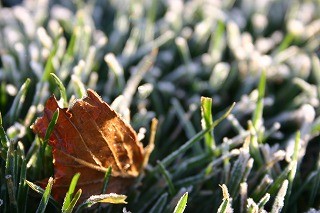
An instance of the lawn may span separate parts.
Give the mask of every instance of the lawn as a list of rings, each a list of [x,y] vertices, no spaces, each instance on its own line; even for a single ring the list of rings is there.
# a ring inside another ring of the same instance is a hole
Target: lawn
[[[0,212],[176,212],[315,212],[320,209],[320,5],[319,0],[224,0],[108,0],[70,0],[24,0],[19,4],[2,0],[0,4],[0,144]],[[103,153],[92,158],[108,158],[109,154],[100,150],[112,150],[113,144],[98,148],[98,135],[103,131],[93,127],[100,117],[104,123],[109,115],[116,116],[110,127],[103,130],[107,134],[106,141],[111,140],[118,148],[132,146],[126,155],[116,155],[103,166],[80,160],[82,153]],[[75,123],[67,124],[61,121],[65,115],[85,123],[84,127]],[[37,131],[36,118],[48,116],[44,126]],[[100,106],[91,110],[94,98],[89,91],[96,91]],[[82,104],[92,114],[72,113]],[[72,170],[68,165],[71,159],[85,168]],[[58,101],[59,107],[45,103],[53,94]],[[69,159],[57,154],[59,147],[64,146]],[[62,193],[57,189],[61,180],[67,182]],[[125,158],[132,160],[128,170]],[[143,158],[132,157],[141,151]],[[60,170],[66,173],[58,180]],[[94,188],[99,188],[98,193],[91,194]],[[77,145],[80,140],[89,145]],[[118,171],[120,164],[127,168]],[[79,134],[71,133],[74,127]],[[91,180],[83,185],[84,178]],[[107,132],[114,127],[115,133]],[[61,161],[64,169],[57,166]]]

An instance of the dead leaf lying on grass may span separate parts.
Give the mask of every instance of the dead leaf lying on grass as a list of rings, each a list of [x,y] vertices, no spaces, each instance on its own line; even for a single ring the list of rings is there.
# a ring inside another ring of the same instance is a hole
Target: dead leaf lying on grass
[[[49,143],[52,147],[54,168],[54,183],[52,191],[54,198],[58,201],[62,202],[67,191],[71,180],[74,174],[79,172],[81,175],[77,187],[82,189],[83,193],[80,200],[85,199],[92,195],[101,194],[105,172],[110,165],[112,169],[111,179],[109,181],[107,192],[121,193],[125,192],[136,176],[138,176],[143,166],[144,156],[144,150],[141,143],[138,141],[136,133],[131,126],[125,123],[117,113],[92,90],[87,89],[88,96],[75,102],[69,109],[63,109],[59,107],[56,98],[53,96],[48,99],[44,111],[44,115],[40,118],[38,118],[32,128],[35,133],[44,138],[48,125],[52,118],[53,113],[58,109],[59,115],[57,122],[49,139]]]

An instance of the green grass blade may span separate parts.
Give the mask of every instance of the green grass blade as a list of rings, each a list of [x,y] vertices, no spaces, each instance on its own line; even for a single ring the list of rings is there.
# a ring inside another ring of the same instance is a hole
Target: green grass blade
[[[15,166],[14,149],[14,145],[12,141],[9,145],[7,152],[7,154],[5,164],[5,176],[8,177],[10,176],[13,180],[14,183],[15,181],[16,176],[12,176],[15,174]]]
[[[4,109],[3,106],[7,106],[6,105],[8,101],[8,99],[6,95],[7,94],[6,87],[6,82],[2,81],[0,85],[0,111],[2,111]]]
[[[256,115],[259,114],[258,116],[253,116],[257,118],[256,120],[255,118],[256,124],[256,126],[254,126],[254,124],[249,123],[249,128],[251,129],[251,133],[253,131],[250,138],[251,139],[250,144],[250,151],[256,163],[260,166],[262,166],[264,162],[263,163],[263,159],[259,149],[258,140],[259,142],[259,137],[258,137],[260,132],[255,130],[257,130],[257,128],[260,128],[260,124],[257,124],[263,121],[262,120],[262,107],[264,106],[258,107],[258,106],[256,107],[261,109],[259,110],[256,109],[256,110],[254,114]],[[258,101],[257,105],[259,105],[261,103],[263,106],[262,101]],[[261,114],[261,118],[260,116]]]
[[[291,206],[292,205],[297,202],[297,201],[304,191],[305,190],[309,187],[311,182],[316,178],[319,173],[320,175],[320,169],[315,171],[314,171],[310,174],[308,176],[299,187],[299,189],[294,192],[296,193],[292,194],[289,205]]]
[[[14,171],[13,175],[14,179],[14,187],[16,190],[17,193],[17,190],[20,178],[19,175],[21,163],[21,157],[18,155],[20,154],[18,150],[15,147],[14,153],[14,157],[13,155],[14,159],[13,161],[14,163]]]
[[[209,128],[212,124],[213,123],[212,116],[212,98],[202,97],[201,98],[201,114],[202,118],[201,121],[201,125],[203,130]],[[208,151],[212,152],[215,148],[216,147],[214,138],[213,133],[212,131],[208,132],[207,132],[204,137],[207,151]]]
[[[59,109],[55,109],[57,110],[53,113],[51,120],[48,125],[48,127],[46,131],[45,136],[43,140],[43,142],[40,147],[39,154],[40,155],[38,159],[38,161],[39,165],[43,165],[39,167],[42,168],[44,168],[44,164],[45,166],[47,162],[46,155],[46,150],[49,139],[54,129],[55,124],[56,125],[59,115]],[[41,171],[45,173],[46,170],[45,169],[41,169],[43,170]]]
[[[52,187],[53,183],[53,179],[51,176],[48,181],[48,183],[44,192],[41,200],[37,210],[36,213],[44,213],[48,203]]]
[[[200,172],[200,173],[193,176],[189,176],[185,178],[181,178],[180,180],[175,182],[175,186],[178,188],[192,186],[190,185],[195,185],[203,183],[206,180],[213,176],[213,174],[210,174],[208,175],[203,172]]]
[[[118,88],[122,90],[125,86],[125,83],[124,72],[123,68],[113,53],[108,53],[104,58],[104,59],[108,66],[110,70],[114,75],[116,79],[118,85],[117,86]]]
[[[73,83],[74,86],[73,87],[75,92],[77,96],[77,97],[81,98],[86,96],[86,89],[84,84],[79,77],[74,74],[71,77],[71,79]]]
[[[285,203],[284,210],[286,213],[286,211],[289,206],[290,205],[288,205],[291,193],[293,183],[296,175],[298,162],[298,158],[300,145],[300,134],[299,130],[296,134],[295,140],[294,151],[292,156],[292,160],[289,165],[291,167],[288,176],[288,188]]]
[[[9,197],[9,201],[10,211],[15,212],[19,212],[19,211],[16,198],[15,193],[15,189],[13,180],[12,175],[6,175],[6,182],[7,192]]]
[[[50,73],[53,73],[55,71],[54,68],[54,58],[57,52],[58,46],[58,38],[56,38],[54,42],[54,45],[50,52],[50,54],[46,62],[44,70],[42,77],[41,82],[45,82],[49,81],[50,77]]]
[[[33,190],[39,194],[43,195],[45,191],[44,189],[43,189],[39,186],[27,180],[26,181],[27,185]],[[56,202],[52,196],[49,196],[49,202],[55,207],[56,211],[60,211],[61,210],[61,206],[59,205],[57,201]]]
[[[203,138],[205,134],[211,130],[211,128],[207,129],[202,131],[198,133],[185,143],[179,148],[166,157],[161,161],[164,166],[166,166],[173,162],[179,155],[183,153],[190,148],[197,142]]]
[[[50,73],[50,74],[55,81],[57,86],[58,86],[60,93],[63,104],[63,107],[66,107],[64,108],[68,107],[68,102],[67,98],[66,89],[62,82],[58,77],[58,76],[53,73]]]
[[[247,201],[246,212],[249,213],[255,213],[259,211],[259,210],[258,206],[252,198],[248,198]]]
[[[67,50],[65,56],[65,57],[69,56],[67,57],[73,57],[75,55],[74,52],[74,48],[77,34],[78,28],[79,27],[75,27],[74,29],[73,27],[73,30],[70,40],[68,44]]]
[[[163,193],[157,200],[154,204],[152,208],[149,211],[149,213],[162,213],[166,205],[167,205],[168,193]]]
[[[259,148],[258,138],[258,134],[259,134],[254,127],[252,122],[250,120],[248,123],[248,128],[250,132],[250,146],[249,144],[250,149],[250,153],[256,164],[260,167],[262,167],[264,164],[264,162],[261,154]]]
[[[313,206],[316,202],[316,197],[319,192],[320,188],[320,157],[318,157],[317,168],[317,174],[314,179],[312,183],[312,188],[310,197],[309,202],[309,206]]]
[[[146,34],[145,41],[149,41],[153,39],[154,38],[155,26],[155,21],[156,19],[159,2],[160,1],[154,0],[152,0],[151,3],[151,4],[147,11],[146,17],[147,19],[145,32]]]
[[[57,109],[53,114],[52,118],[49,124],[45,134],[44,141],[44,149],[46,146],[50,136],[54,129],[54,127],[57,122],[59,115],[59,110]]]
[[[263,107],[263,99],[265,95],[266,79],[266,73],[264,70],[261,74],[261,75],[258,87],[258,97],[255,110],[253,114],[252,121],[254,128],[255,128],[257,132],[262,124]]]
[[[172,100],[172,104],[174,107],[180,120],[180,124],[183,127],[188,138],[192,138],[196,133],[196,131],[192,123],[188,117],[190,116],[191,111],[185,112],[182,106],[178,100],[179,99],[173,98]],[[199,154],[203,152],[203,150],[199,143],[197,143],[192,147],[195,152]]]
[[[206,153],[199,155],[197,155],[194,157],[187,159],[180,163],[178,168],[175,168],[174,174],[181,174],[186,171],[194,169],[199,168],[199,166],[206,166],[212,159],[210,154]],[[211,165],[210,163],[209,165]]]
[[[188,192],[185,192],[184,194],[179,200],[174,210],[174,213],[183,213],[187,205],[188,196]]]
[[[317,97],[319,101],[320,97],[320,61],[319,57],[315,54],[313,54],[312,57],[312,66],[313,70],[312,68],[314,78],[316,82],[317,92]],[[318,106],[316,109],[318,114],[320,113],[320,109]]]
[[[172,106],[173,104],[175,111],[176,109],[177,114],[179,117],[181,121],[181,124],[182,122],[185,129],[186,135],[190,138],[196,134],[195,128],[190,120],[185,117],[186,113],[183,108],[179,101],[175,98],[173,98],[172,101]],[[201,153],[203,151],[199,148],[201,150],[197,150]]]
[[[240,153],[239,157],[235,162],[233,166],[231,171],[230,180],[228,184],[228,188],[230,192],[230,196],[234,198],[236,198],[238,194],[239,190],[240,184],[244,176],[247,164],[248,164],[249,157],[250,157],[248,153],[244,151]]]
[[[67,206],[69,207],[61,212],[65,213],[72,213],[74,208],[82,193],[82,191],[80,188],[72,199],[69,205]]]
[[[290,33],[286,34],[286,35],[284,39],[282,39],[282,41],[277,50],[279,52],[280,52],[284,50],[290,46],[290,45],[294,40],[294,35]]]
[[[192,61],[190,51],[188,45],[188,44],[185,38],[181,37],[177,37],[175,40],[175,42],[178,48],[180,54],[181,54],[183,61],[185,65],[189,65],[191,62]],[[185,68],[188,69],[188,67]]]
[[[225,41],[224,42],[225,27],[225,23],[219,20],[217,26],[215,30],[212,34],[211,41],[210,39],[209,54],[210,54],[212,58],[214,63],[219,62],[222,56],[223,50],[223,49]]]
[[[161,194],[166,193],[167,193],[164,187],[162,188],[157,187],[156,185],[152,185],[152,186],[148,188],[145,192],[141,194],[140,199],[144,201],[140,207],[138,208],[140,212],[146,212],[150,207],[151,206],[155,205],[154,204],[161,195]]]
[[[1,144],[1,148],[5,148],[6,149],[9,145],[9,138],[7,136],[5,131],[3,127],[2,116],[1,111],[0,114],[0,136]]]
[[[80,204],[75,212],[80,212],[84,209],[88,207],[90,207],[98,203],[105,203],[120,204],[124,204],[128,203],[124,200],[128,197],[127,196],[119,194],[111,193],[109,194],[94,195],[90,197],[81,204]]]
[[[8,113],[9,117],[10,124],[17,120],[17,118],[18,118],[23,104],[25,100],[26,94],[28,90],[31,80],[28,78],[20,88],[19,92],[18,93],[15,97],[13,101],[12,105]]]
[[[290,171],[290,168],[287,167],[283,172],[279,175],[278,176],[275,180],[271,187],[268,189],[268,193],[272,196],[274,196],[279,188],[280,188],[281,184],[286,180]]]
[[[160,170],[160,171],[164,177],[168,185],[169,189],[169,193],[173,196],[176,192],[176,190],[172,181],[170,173],[166,170],[165,166],[161,163],[161,161],[156,162],[158,163]]]
[[[244,169],[243,177],[242,181],[245,182],[247,182],[249,175],[253,167],[254,160],[251,158],[249,159],[248,159],[245,170]]]
[[[223,197],[223,201],[219,207],[217,212],[220,213],[225,213],[230,212],[231,208],[231,202],[230,197],[227,186],[224,184],[221,186],[220,186],[222,189]]]
[[[27,185],[25,179],[26,181],[26,172],[27,170],[26,161],[24,158],[22,161],[20,173],[20,177],[18,190],[17,201],[18,199],[19,211],[22,212],[26,212],[27,205],[28,189],[29,189]]]
[[[320,61],[319,57],[315,54],[313,54],[312,57],[312,63],[313,71],[313,75],[318,85],[319,88],[320,84]],[[320,95],[319,93],[318,95]]]
[[[110,165],[107,169],[106,173],[105,173],[103,185],[102,192],[100,193],[105,194],[107,189],[107,188],[109,181],[109,180],[111,176],[112,171],[112,167]]]
[[[174,32],[173,32],[169,30],[152,41],[149,42],[142,45],[136,52],[137,53],[133,55],[126,59],[122,62],[124,68],[125,67],[126,67],[134,61],[135,61],[151,52],[165,44],[170,42],[174,37],[175,36]]]
[[[260,209],[264,208],[265,204],[270,200],[270,194],[266,193],[260,200],[258,203],[258,205],[259,209]]]
[[[238,195],[236,195],[240,198],[238,198],[240,201],[240,211],[241,213],[244,212],[245,207],[247,203],[248,195],[248,183],[245,181],[244,181],[239,184]]]
[[[64,200],[62,208],[62,212],[64,212],[68,209],[71,202],[73,198],[73,194],[75,190],[78,180],[80,176],[80,173],[76,173],[73,177],[69,186],[69,188],[64,199]]]

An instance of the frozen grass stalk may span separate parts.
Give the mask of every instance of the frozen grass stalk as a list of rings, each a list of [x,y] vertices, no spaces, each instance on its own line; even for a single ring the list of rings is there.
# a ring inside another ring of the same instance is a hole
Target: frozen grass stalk
[[[173,212],[176,213],[183,213],[186,207],[188,198],[188,192],[186,192],[179,200]]]
[[[39,213],[44,213],[46,209],[49,199],[49,198],[51,191],[53,183],[53,179],[51,176],[48,181],[48,183],[44,192],[41,200],[37,210],[36,212]]]
[[[223,197],[222,201],[223,201],[219,207],[218,211],[216,212],[221,213],[228,213],[233,212],[233,209],[231,207],[231,201],[232,199],[229,194],[227,186],[223,184],[223,185],[220,186],[222,190]]]
[[[285,196],[286,195],[288,186],[288,180],[285,180],[281,186],[277,195],[273,204],[272,208],[271,213],[276,213],[281,212],[282,207],[283,209]]]

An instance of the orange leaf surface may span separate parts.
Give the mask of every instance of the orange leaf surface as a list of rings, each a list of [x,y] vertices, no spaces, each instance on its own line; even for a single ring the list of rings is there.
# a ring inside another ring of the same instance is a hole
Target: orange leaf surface
[[[75,173],[80,172],[81,174],[77,187],[82,189],[83,193],[80,199],[85,199],[92,195],[101,194],[104,175],[108,167],[112,166],[112,173],[109,182],[107,192],[124,193],[135,177],[138,176],[142,168],[144,156],[144,151],[142,145],[138,140],[135,132],[130,125],[126,124],[117,113],[92,90],[88,89],[87,92],[88,96],[82,99],[76,100],[72,106],[67,109],[60,108],[55,97],[50,97],[46,103],[43,116],[37,119],[32,128],[35,133],[44,138],[49,123],[55,110],[59,109],[59,117],[48,142],[52,147],[54,170],[54,183],[52,192],[55,199],[62,202],[67,191],[72,178]]]

